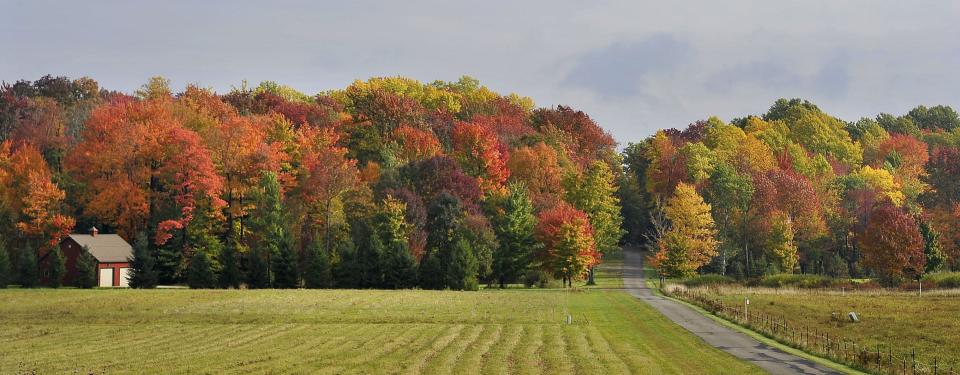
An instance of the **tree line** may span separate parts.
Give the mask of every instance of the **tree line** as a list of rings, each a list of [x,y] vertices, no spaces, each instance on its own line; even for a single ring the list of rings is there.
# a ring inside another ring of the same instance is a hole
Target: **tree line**
[[[683,130],[665,129],[638,143],[629,144],[622,153],[626,177],[619,187],[628,241],[647,245],[652,263],[665,276],[682,277],[700,273],[719,273],[745,279],[775,273],[808,273],[844,277],[875,277],[890,285],[932,272],[960,269],[960,132],[960,118],[950,106],[918,107],[901,116],[885,114],[849,122],[829,115],[809,101],[779,99],[765,114],[724,121],[715,117],[691,124]]]
[[[0,96],[0,285],[59,285],[63,271],[58,243],[77,228],[97,227],[104,233],[116,233],[134,245],[132,287],[183,284],[198,288],[413,288],[471,290],[483,285],[540,284],[555,278],[567,285],[591,276],[603,253],[616,249],[623,234],[619,189],[625,174],[614,140],[586,114],[568,107],[536,108],[528,97],[496,94],[472,78],[426,83],[400,77],[374,78],[311,96],[272,82],[234,88],[224,95],[192,84],[175,93],[165,78],[155,76],[132,95],[103,89],[92,79],[45,76],[36,80],[2,84]]]

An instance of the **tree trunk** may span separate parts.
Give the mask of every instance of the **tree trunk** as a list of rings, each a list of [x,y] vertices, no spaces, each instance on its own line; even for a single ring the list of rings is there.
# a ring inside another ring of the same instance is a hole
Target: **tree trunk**
[[[587,285],[596,285],[594,278],[594,266],[591,266],[589,270]]]

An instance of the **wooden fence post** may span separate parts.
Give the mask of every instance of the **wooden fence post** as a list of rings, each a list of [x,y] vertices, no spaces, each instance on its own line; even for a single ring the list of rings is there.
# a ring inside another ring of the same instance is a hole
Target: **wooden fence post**
[[[912,373],[915,374],[916,374],[916,351],[915,347],[912,351],[911,357],[912,365]]]

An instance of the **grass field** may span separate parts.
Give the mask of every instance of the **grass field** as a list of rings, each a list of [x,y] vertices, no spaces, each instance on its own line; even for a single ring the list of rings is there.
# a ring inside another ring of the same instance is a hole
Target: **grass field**
[[[880,344],[882,353],[887,353],[889,348],[893,348],[895,355],[910,354],[915,348],[920,362],[931,363],[936,357],[945,370],[951,367],[960,371],[960,294],[957,290],[925,292],[921,298],[915,293],[887,291],[849,292],[795,289],[746,288],[730,286],[726,287],[697,289],[718,297],[727,304],[742,305],[745,297],[750,297],[750,310],[785,317],[793,326],[808,327],[831,336],[841,336],[873,349]],[[860,323],[837,322],[831,319],[831,313],[836,312],[843,316],[852,311],[860,317]]]
[[[615,272],[600,273],[597,288],[576,291],[527,289],[485,290],[478,292],[422,291],[285,290],[8,290],[0,291],[0,373],[32,372],[43,373],[388,373],[414,374],[509,373],[529,374],[712,373],[760,373],[759,369],[710,347],[618,288],[620,281]],[[573,325],[564,324],[567,314],[573,315]]]

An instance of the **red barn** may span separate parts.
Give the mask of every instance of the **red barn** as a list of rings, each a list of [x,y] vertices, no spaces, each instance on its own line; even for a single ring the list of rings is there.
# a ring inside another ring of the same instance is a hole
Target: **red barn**
[[[132,256],[132,246],[117,234],[100,234],[95,227],[90,229],[90,234],[72,234],[60,243],[60,248],[65,258],[66,272],[64,280],[64,285],[75,285],[77,274],[76,264],[84,245],[97,261],[97,285],[101,287],[127,287],[130,268],[129,260]]]

